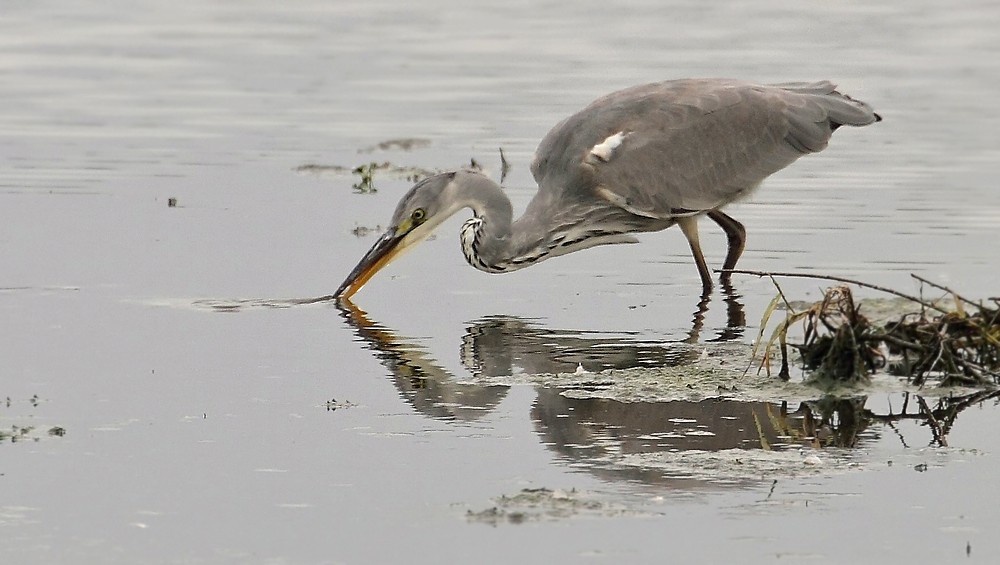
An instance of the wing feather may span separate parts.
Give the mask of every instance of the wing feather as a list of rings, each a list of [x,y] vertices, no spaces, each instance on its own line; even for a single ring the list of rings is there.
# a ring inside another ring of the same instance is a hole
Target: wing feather
[[[869,106],[839,93],[831,82],[797,83],[768,86],[733,80],[705,79],[664,82],[626,89],[604,97],[557,125],[541,142],[531,169],[540,186],[549,190],[589,190],[622,209],[645,217],[666,218],[716,209],[750,194],[763,179],[791,163],[804,154],[824,150],[832,133],[839,125],[865,125],[879,119]],[[589,158],[593,149],[618,133],[624,134],[605,160]]]

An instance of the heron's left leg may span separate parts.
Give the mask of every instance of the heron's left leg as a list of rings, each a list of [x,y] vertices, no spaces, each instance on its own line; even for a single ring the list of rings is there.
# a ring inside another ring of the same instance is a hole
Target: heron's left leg
[[[745,247],[746,235],[745,227],[738,221],[725,213],[718,210],[709,211],[707,215],[721,227],[727,235],[728,243],[728,250],[723,269],[733,269],[736,265]],[[731,273],[723,271],[719,279],[724,282],[728,282],[731,277]]]
[[[677,222],[687,239],[698,268],[702,281],[704,294],[710,294],[713,285],[711,272],[708,267],[700,246],[697,223],[697,217],[685,217],[678,218]]]

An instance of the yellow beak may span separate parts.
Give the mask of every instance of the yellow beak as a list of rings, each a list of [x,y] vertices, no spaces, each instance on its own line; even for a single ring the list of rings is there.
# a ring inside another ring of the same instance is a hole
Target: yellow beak
[[[376,273],[400,254],[407,247],[398,245],[403,240],[403,236],[398,236],[396,229],[390,227],[364,256],[337,290],[334,295],[337,299],[348,299],[360,289]]]

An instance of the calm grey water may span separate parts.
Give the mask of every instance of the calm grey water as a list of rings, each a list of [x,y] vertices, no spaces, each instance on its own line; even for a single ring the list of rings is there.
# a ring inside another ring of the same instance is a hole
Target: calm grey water
[[[527,167],[537,142],[554,123],[604,93],[633,84],[689,76],[727,76],[772,82],[829,78],[886,117],[874,127],[838,131],[829,149],[771,177],[753,200],[731,208],[750,233],[742,268],[835,274],[918,293],[912,272],[978,298],[1000,294],[1000,143],[996,93],[1000,87],[1000,9],[993,1],[767,2],[391,2],[65,2],[10,0],[0,3],[0,400],[0,430],[11,430],[0,446],[0,559],[5,563],[174,563],[571,562],[970,561],[997,560],[996,402],[971,399],[950,428],[945,448],[919,419],[876,417],[816,450],[788,430],[771,429],[779,404],[712,401],[645,404],[589,400],[538,386],[484,386],[478,376],[678,364],[689,353],[668,344],[691,338],[700,285],[683,237],[674,231],[644,236],[641,245],[589,250],[497,278],[467,268],[458,249],[460,218],[374,279],[355,299],[365,314],[343,313],[329,305],[289,308],[284,300],[329,294],[374,240],[355,229],[382,226],[410,182],[377,174],[375,194],[355,194],[352,174],[297,174],[302,164],[353,167],[374,161],[432,169],[455,168],[475,159],[497,175],[501,146],[514,167],[505,184],[517,210],[535,192]],[[748,326],[741,336],[726,330],[730,311],[720,298],[710,304],[697,339],[749,341],[774,289],[769,281],[746,278],[736,282]],[[860,400],[873,415],[900,415],[903,395],[885,393]],[[765,436],[796,464],[814,452],[825,465],[797,471],[758,449]],[[823,284],[789,279],[784,292],[805,300],[817,297]],[[710,262],[721,263],[725,239],[706,225],[703,237]],[[370,149],[387,139],[424,139],[413,151]],[[860,409],[813,405],[810,410],[844,420]],[[500,498],[539,488],[526,503]],[[788,420],[804,430],[802,412]]]

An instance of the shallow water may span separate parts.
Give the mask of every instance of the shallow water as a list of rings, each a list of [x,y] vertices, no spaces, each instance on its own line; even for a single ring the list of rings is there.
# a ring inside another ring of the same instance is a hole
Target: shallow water
[[[725,561],[995,561],[1000,552],[996,536],[997,398],[971,392],[879,387],[835,403],[795,382],[787,390],[742,374],[756,326],[775,290],[769,280],[736,278],[737,299],[698,304],[701,284],[678,231],[645,235],[639,245],[587,250],[498,278],[467,268],[456,243],[461,217],[375,278],[354,298],[360,311],[296,302],[332,292],[368,247],[410,182],[376,170],[373,193],[357,193],[352,168],[374,162],[432,170],[455,168],[474,159],[499,177],[499,147],[514,166],[504,185],[518,211],[535,192],[527,167],[536,144],[553,124],[600,95],[631,84],[689,76],[732,76],[770,82],[829,78],[886,117],[880,125],[838,131],[827,151],[804,159],[769,179],[751,201],[731,207],[750,233],[741,268],[833,274],[918,293],[912,272],[976,298],[999,294],[1000,150],[995,94],[1000,86],[1000,9],[990,2],[703,3],[507,2],[491,6],[436,0],[428,2],[298,2],[100,3],[6,2],[0,14],[0,399],[0,560],[6,563],[428,562]],[[793,278],[780,283],[792,298],[816,300],[824,283]],[[706,225],[702,237],[710,263],[722,262],[725,239]],[[936,424],[921,416],[920,401],[934,411]]]

